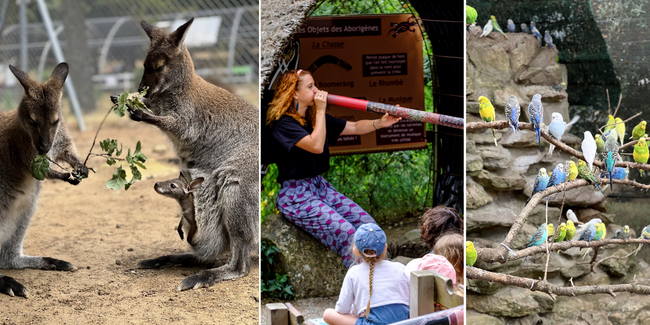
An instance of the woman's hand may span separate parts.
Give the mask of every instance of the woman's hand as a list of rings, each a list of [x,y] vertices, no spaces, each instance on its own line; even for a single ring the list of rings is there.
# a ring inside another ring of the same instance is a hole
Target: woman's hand
[[[327,98],[328,92],[320,90],[315,94],[314,101],[316,109],[318,113],[325,113],[327,105]]]
[[[382,116],[376,124],[377,128],[382,128],[390,126],[396,123],[402,119],[401,117],[396,117],[392,116],[387,113],[386,114]]]

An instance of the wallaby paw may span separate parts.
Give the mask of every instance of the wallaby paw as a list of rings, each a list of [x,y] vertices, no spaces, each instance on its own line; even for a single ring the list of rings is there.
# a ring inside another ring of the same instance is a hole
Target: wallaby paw
[[[146,113],[141,109],[133,108],[128,108],[128,110],[130,114],[130,118],[134,121],[143,121],[144,118]]]
[[[208,287],[218,281],[209,270],[205,270],[199,272],[194,275],[187,278],[182,281],[177,288],[178,291],[183,291],[191,289],[195,289],[204,288]]]
[[[143,269],[151,269],[168,268],[177,265],[167,258],[163,256],[158,258],[145,260],[138,262],[137,267]]]
[[[6,294],[12,297],[17,296],[21,296],[28,299],[27,289],[21,284],[12,278],[7,276],[2,276],[0,279],[0,293]]]
[[[75,266],[68,262],[52,258],[47,257],[43,257],[43,261],[44,261],[46,265],[41,269],[50,270],[54,270],[71,271],[73,272],[77,270]]]
[[[81,182],[81,178],[79,178],[75,177],[73,173],[69,173],[68,175],[70,175],[64,180],[67,182],[72,185],[77,185]]]
[[[118,100],[119,96],[113,95],[111,95],[110,98],[111,102],[116,105],[118,104]]]
[[[77,167],[73,173],[72,172],[73,177],[80,179],[88,178],[89,174],[89,169],[85,166],[82,165],[82,166]]]

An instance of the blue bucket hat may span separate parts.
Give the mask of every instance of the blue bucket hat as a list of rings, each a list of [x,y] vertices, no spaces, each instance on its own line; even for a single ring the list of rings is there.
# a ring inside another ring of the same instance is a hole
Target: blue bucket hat
[[[355,233],[355,245],[362,254],[367,257],[374,257],[382,254],[386,246],[386,236],[383,230],[377,225],[373,223],[369,223],[363,225],[359,227]],[[368,250],[374,250],[377,254],[367,254],[363,251]]]

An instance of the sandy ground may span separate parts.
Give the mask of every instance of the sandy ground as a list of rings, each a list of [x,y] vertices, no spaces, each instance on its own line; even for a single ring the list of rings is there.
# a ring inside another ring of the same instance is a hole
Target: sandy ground
[[[0,324],[157,324],[176,323],[199,324],[259,324],[259,268],[258,253],[251,261],[252,270],[248,276],[235,280],[220,282],[208,288],[178,292],[175,287],[186,277],[192,275],[202,268],[174,268],[154,270],[135,269],[136,263],[140,260],[189,251],[189,245],[180,239],[175,229],[179,221],[180,208],[176,201],[156,194],[153,189],[154,182],[178,177],[178,167],[170,143],[162,133],[153,127],[111,114],[97,139],[116,138],[127,148],[135,148],[136,140],[142,140],[143,152],[148,158],[142,179],[127,191],[114,191],[104,187],[115,168],[107,166],[102,158],[90,158],[88,165],[97,171],[77,186],[57,181],[44,180],[37,211],[32,219],[24,244],[24,254],[29,255],[48,256],[71,262],[79,269],[75,272],[36,270],[0,270],[0,273],[13,277],[29,289],[29,299],[0,294]],[[72,131],[82,161],[88,152],[103,113],[87,117],[88,132]]]

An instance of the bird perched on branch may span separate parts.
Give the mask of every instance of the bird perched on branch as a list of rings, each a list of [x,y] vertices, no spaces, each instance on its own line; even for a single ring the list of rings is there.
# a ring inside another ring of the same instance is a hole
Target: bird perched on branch
[[[495,121],[495,110],[492,104],[489,99],[483,96],[479,96],[478,100],[480,104],[479,113],[482,119],[486,122],[490,122]],[[491,129],[495,145],[498,146],[494,129],[492,127]]]
[[[584,138],[581,145],[582,152],[587,163],[589,167],[589,169],[593,169],[593,162],[595,158],[596,154],[597,146],[595,140],[592,135],[590,131],[584,131]]]
[[[635,162],[645,164],[648,162],[649,154],[649,152],[647,144],[645,140],[645,138],[640,138],[637,144],[635,144],[634,148],[633,157]],[[643,178],[643,169],[639,169],[640,174]]]
[[[563,115],[557,112],[552,112],[552,121],[549,125],[548,131],[551,136],[560,142],[565,130],[566,124],[563,120]],[[551,155],[555,147],[551,142],[549,149],[548,155]]]
[[[605,141],[603,139],[601,134],[596,134],[595,139],[595,143],[596,141],[597,148],[596,152],[599,154],[602,154],[604,150]]]
[[[472,241],[466,241],[466,264],[470,266],[474,265],[477,259],[477,252]]]
[[[553,171],[549,176],[549,181],[547,187],[556,186],[561,184],[564,183],[566,177],[564,165],[560,163],[558,163]],[[548,202],[549,198],[547,195],[547,200]],[[554,194],[557,195],[557,193]]]
[[[614,132],[610,132],[612,133],[607,139],[604,146],[604,151],[606,168],[608,172],[610,181],[610,186],[613,190],[613,182],[612,184],[613,179],[614,165],[617,160],[619,149],[617,142],[616,136],[615,135],[618,131]]]
[[[640,237],[640,238],[648,240],[649,238],[650,240],[650,225],[643,228],[642,233]]]
[[[508,39],[508,36],[503,32],[498,23],[494,15],[491,16],[491,20],[493,27],[493,29],[502,34]]]
[[[590,224],[581,234],[578,240],[579,241],[585,241],[590,242],[595,236],[597,231],[596,226],[595,224]]]
[[[540,168],[534,184],[532,193],[526,203],[527,204],[533,196],[537,193],[542,191],[546,189],[550,178],[548,176],[545,168]]]
[[[490,19],[483,28],[483,31],[481,35],[479,36],[481,37],[489,35],[492,32],[493,28],[492,22]]]
[[[617,229],[612,237],[612,239],[627,239],[629,236],[629,226],[627,225],[626,224],[623,228]]]
[[[629,138],[633,140],[638,140],[645,135],[645,131],[647,122],[645,121],[641,121],[638,125],[633,128],[632,134],[633,135]]]
[[[571,221],[576,224],[581,224],[581,222],[579,222],[574,212],[570,209],[568,209],[566,213],[566,215],[567,219]]]
[[[596,218],[592,219],[586,223],[579,226],[578,227],[576,231],[576,236],[580,237],[590,226],[594,226],[594,231],[595,229],[595,225],[602,222],[603,221],[599,218]],[[595,236],[595,231],[594,234]]]
[[[554,242],[561,242],[565,239],[567,230],[566,225],[565,223],[561,223],[559,227],[558,228],[558,232],[555,238]]]
[[[625,125],[622,120],[620,117],[615,118],[615,123],[617,123],[615,126],[615,127],[617,131],[621,146],[624,144],[624,139],[626,131]]]
[[[542,224],[531,238],[529,242],[526,247],[529,247],[538,246],[546,242],[546,241],[548,237],[548,229],[547,224]]]
[[[578,165],[578,169],[580,176],[589,181],[593,183],[595,187],[599,189],[603,195],[605,195],[603,191],[597,183],[592,171],[587,165],[584,161],[580,160]]]
[[[535,94],[532,99],[528,107],[529,118],[531,122],[536,133],[536,139],[539,145],[539,149],[541,153],[541,143],[540,139],[541,133],[541,126],[543,122],[543,107],[541,101],[541,94]]]
[[[578,169],[574,161],[567,161],[568,171],[566,178],[566,180],[570,182],[574,181],[577,177],[579,173]]]
[[[568,241],[572,240],[574,237],[576,233],[576,229],[574,224],[571,220],[567,220],[566,233],[565,240]]]
[[[515,95],[511,95],[506,103],[505,112],[506,117],[511,128],[514,132],[519,130],[519,126],[518,123],[521,112],[520,111],[520,106],[517,99]]]
[[[605,127],[604,132],[605,134],[609,132],[611,129],[615,129],[615,119],[613,115],[609,115],[608,118],[608,120]]]

